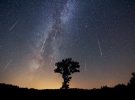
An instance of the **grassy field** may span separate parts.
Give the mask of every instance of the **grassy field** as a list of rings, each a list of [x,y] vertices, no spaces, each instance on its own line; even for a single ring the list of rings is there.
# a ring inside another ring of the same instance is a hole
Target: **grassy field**
[[[10,85],[4,84],[1,83],[0,86],[0,97],[4,96],[15,97],[21,96],[25,97],[23,96],[39,97],[62,97],[60,96],[69,97],[73,96],[80,97],[84,97],[95,98],[99,97],[104,98],[118,98],[118,97],[122,98],[126,99],[125,98],[129,99],[130,98],[135,98],[135,89],[134,87],[130,87],[125,85],[118,85],[112,88],[106,87],[102,87],[99,89],[92,89],[88,90],[84,89],[70,89],[66,90],[62,89],[50,89],[38,90],[34,89],[20,88],[17,86]]]

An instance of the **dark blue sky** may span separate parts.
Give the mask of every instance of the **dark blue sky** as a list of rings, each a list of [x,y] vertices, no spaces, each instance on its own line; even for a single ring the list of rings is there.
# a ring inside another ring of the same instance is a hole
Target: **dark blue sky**
[[[55,67],[55,62],[59,61],[64,58],[71,57],[75,60],[79,61],[81,66],[81,73],[74,74],[71,83],[71,87],[84,88],[90,88],[99,87],[104,85],[113,86],[119,83],[127,83],[130,77],[131,72],[135,70],[135,15],[135,0],[0,0],[0,82],[15,84],[21,86],[25,87],[42,88],[60,88],[62,80],[60,76],[54,73],[53,71]]]

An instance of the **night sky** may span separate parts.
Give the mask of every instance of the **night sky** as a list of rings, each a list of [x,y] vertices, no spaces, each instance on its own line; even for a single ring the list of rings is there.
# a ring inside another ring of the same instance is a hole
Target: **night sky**
[[[80,62],[80,73],[76,73],[74,74],[70,84],[70,88],[98,88],[105,85],[109,86],[113,86],[119,83],[127,84],[131,76],[131,72],[135,71],[135,0],[0,0],[0,83],[4,83],[18,85],[22,87],[34,88],[41,89],[49,89],[60,88],[62,83],[62,79],[60,74],[53,73],[55,68],[56,68],[55,63],[62,60],[62,59],[70,57],[74,60]]]

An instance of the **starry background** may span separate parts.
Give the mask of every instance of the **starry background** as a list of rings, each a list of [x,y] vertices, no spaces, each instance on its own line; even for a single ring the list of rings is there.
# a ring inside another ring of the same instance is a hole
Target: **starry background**
[[[24,87],[34,88],[41,89],[45,88],[49,89],[58,88],[61,86],[62,79],[60,75],[54,73],[55,62],[59,61],[64,58],[71,57],[75,60],[79,62],[81,67],[80,70],[82,72],[74,74],[70,84],[71,88],[98,88],[105,85],[109,86],[113,86],[119,83],[127,84],[131,76],[131,72],[135,71],[135,0],[0,0],[0,82],[3,83],[19,85],[19,86]]]

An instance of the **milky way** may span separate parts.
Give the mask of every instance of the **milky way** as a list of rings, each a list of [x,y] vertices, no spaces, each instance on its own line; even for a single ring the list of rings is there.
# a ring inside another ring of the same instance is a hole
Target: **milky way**
[[[37,60],[38,65],[37,63],[36,67],[37,65],[36,69],[40,67],[41,66],[44,66],[44,64],[42,65],[41,61],[42,59],[42,62],[46,63],[46,61],[52,63],[52,61],[55,62],[60,55],[59,56],[60,52],[59,54],[59,49],[61,45],[61,38],[63,37],[61,37],[64,32],[64,25],[68,22],[71,17],[72,12],[73,8],[73,1],[71,0],[67,0],[66,2],[66,0],[62,2],[58,2],[58,4],[55,11],[53,11],[52,16],[49,20],[50,20],[48,28],[46,30],[48,31],[41,33],[37,33],[44,36],[42,38],[37,41],[39,46],[38,47],[40,48],[37,48],[36,56],[37,56],[34,60],[35,63]],[[30,66],[33,67],[35,70],[35,66]],[[41,41],[39,44],[39,40]],[[59,7],[60,5],[60,9]]]

